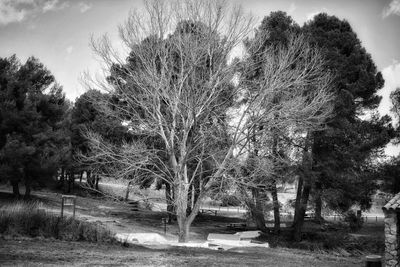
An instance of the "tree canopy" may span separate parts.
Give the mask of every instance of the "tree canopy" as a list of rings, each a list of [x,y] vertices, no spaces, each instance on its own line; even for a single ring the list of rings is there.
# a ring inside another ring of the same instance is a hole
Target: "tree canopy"
[[[55,81],[54,77],[37,58],[30,57],[25,64],[21,64],[16,57],[12,57],[0,59],[0,86],[2,145],[0,152],[1,163],[0,168],[2,179],[7,179],[12,183],[15,195],[19,195],[18,182],[24,180],[26,188],[25,196],[29,197],[31,185],[35,183],[43,186],[46,179],[50,179],[57,173],[62,156],[58,152],[69,142],[63,131],[63,118],[69,106],[61,87]]]

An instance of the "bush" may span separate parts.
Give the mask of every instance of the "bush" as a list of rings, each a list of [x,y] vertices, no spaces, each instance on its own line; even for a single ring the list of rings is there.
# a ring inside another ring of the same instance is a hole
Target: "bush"
[[[344,221],[349,223],[350,230],[354,232],[357,231],[362,228],[363,222],[364,222],[362,217],[358,217],[352,209],[344,214]]]
[[[114,242],[114,238],[110,231],[101,226],[75,219],[71,217],[65,218],[61,218],[57,215],[46,212],[45,210],[40,208],[40,203],[36,202],[23,202],[19,201],[3,207],[0,211],[0,234],[15,236],[23,236],[53,238],[69,241],[84,241],[110,243]]]

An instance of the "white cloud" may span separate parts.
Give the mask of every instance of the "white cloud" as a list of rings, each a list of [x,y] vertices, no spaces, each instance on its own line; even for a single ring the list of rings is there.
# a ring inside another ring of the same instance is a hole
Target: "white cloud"
[[[400,62],[395,61],[393,64],[388,66],[382,70],[382,74],[385,81],[385,85],[384,86],[378,93],[378,95],[382,96],[382,100],[378,108],[379,113],[382,115],[388,114],[389,115],[394,115],[389,111],[392,107],[392,103],[390,99],[390,93],[396,89],[396,88],[400,88]]]
[[[26,15],[26,11],[24,10],[18,10],[14,9],[11,5],[6,5],[8,4],[4,2],[0,2],[0,25],[5,25],[14,22],[18,22],[22,21],[25,17]]]
[[[65,2],[61,5],[58,0],[0,0],[0,26],[23,21],[30,16],[36,15],[40,13],[44,13],[65,8],[68,4]]]
[[[48,1],[44,4],[42,8],[43,12],[43,13],[53,10],[57,8],[58,0],[51,0],[53,1]]]
[[[306,21],[312,20],[313,19],[315,15],[322,13],[328,13],[329,10],[326,8],[322,8],[322,9],[317,11],[306,14]]]
[[[87,3],[81,2],[78,5],[79,9],[81,13],[85,13],[87,11],[92,8],[92,5]]]
[[[66,48],[66,52],[69,54],[71,54],[73,50],[73,46],[69,46]]]
[[[293,14],[293,13],[297,8],[294,2],[292,2],[289,7],[288,12],[289,15]]]
[[[396,15],[400,16],[400,0],[392,0],[389,4],[389,5],[384,8],[382,13],[382,17],[385,18],[391,15]]]

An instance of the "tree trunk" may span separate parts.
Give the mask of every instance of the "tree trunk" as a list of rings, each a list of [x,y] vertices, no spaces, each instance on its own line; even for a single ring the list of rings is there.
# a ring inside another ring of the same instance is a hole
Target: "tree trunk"
[[[82,180],[84,171],[81,171],[80,173],[79,182],[82,183]]]
[[[176,212],[178,224],[179,232],[178,238],[178,242],[182,243],[183,242],[188,242],[189,238],[189,229],[190,223],[188,223],[187,218],[188,197],[189,185],[180,178],[177,179],[179,179],[179,183],[176,188],[175,199]]]
[[[316,184],[315,199],[315,220],[320,223],[323,221],[322,214],[322,197],[321,199],[322,194],[322,190],[321,183],[317,182]]]
[[[190,225],[186,219],[186,215],[185,217],[181,216],[178,216],[178,223],[179,227],[178,240],[179,243],[185,243],[189,241],[189,231]]]
[[[306,137],[306,141],[303,153],[302,166],[302,171],[300,175],[297,194],[295,216],[293,224],[294,229],[293,230],[293,237],[295,241],[301,241],[301,233],[304,222],[304,218],[307,207],[309,197],[311,189],[311,180],[312,162],[312,158],[310,150],[309,152],[310,146],[310,142],[312,139],[312,133],[309,132]]]
[[[274,180],[271,189],[271,193],[273,201],[274,220],[274,228],[275,232],[280,232],[280,210],[278,198],[276,183]]]
[[[301,199],[303,187],[303,176],[301,175],[298,176],[297,191],[295,203],[295,210],[293,222],[292,226],[294,227],[298,220],[300,208]]]
[[[186,210],[187,217],[192,211],[192,204],[193,192],[193,188],[191,185],[188,190],[188,197],[187,195],[188,200],[187,211]]]
[[[252,217],[254,222],[255,222],[256,226],[257,229],[263,232],[267,232],[267,229],[265,224],[265,220],[263,212],[260,212],[256,207],[256,205],[252,204],[249,205],[249,206]]]
[[[276,182],[277,182],[277,176],[276,174],[280,171],[277,169],[278,161],[277,163],[278,153],[278,141],[279,139],[276,128],[273,131],[273,137],[272,150],[274,166],[275,171],[273,172],[277,173],[274,175],[271,187],[271,193],[273,201],[274,221],[274,228],[275,232],[280,232],[280,210],[278,198]]]
[[[60,183],[63,188],[64,185],[65,173],[65,169],[63,166],[61,169],[60,179]]]
[[[72,180],[71,176],[71,172],[68,172],[66,178],[68,186],[67,189],[67,193],[70,193],[71,191],[71,180]]]
[[[75,173],[73,172],[71,176],[72,180],[71,179],[72,186],[71,184],[72,188],[72,193],[74,191],[75,181]]]
[[[31,184],[29,178],[25,180],[25,190],[24,199],[30,199],[31,195]]]
[[[91,188],[94,188],[94,182],[95,184],[94,179],[95,175],[91,173],[93,172],[89,171],[87,173],[87,178],[86,178],[88,186]]]
[[[126,189],[125,201],[128,201],[129,198],[130,188],[132,181],[129,181]]]
[[[90,180],[91,182],[91,175],[90,171],[87,171],[86,176],[86,182],[89,188],[90,186],[91,188]]]
[[[165,186],[165,195],[167,204],[168,222],[169,224],[172,223],[173,218],[174,214],[174,206],[172,193],[171,186],[169,183],[166,183]]]
[[[308,183],[305,183],[301,199],[301,201],[298,212],[298,217],[296,223],[295,221],[293,237],[295,241],[301,241],[301,235],[302,229],[304,222],[304,218],[307,207],[309,197],[311,189],[311,185],[307,182]]]
[[[99,190],[99,183],[100,177],[101,176],[97,175],[95,177],[95,189],[98,190]]]
[[[19,186],[19,181],[11,181],[11,183],[13,190],[13,194],[15,198],[19,198],[20,197]]]
[[[247,204],[249,208],[254,222],[255,222],[256,226],[257,229],[264,232],[267,232],[266,224],[265,220],[263,207],[262,203],[260,199],[260,194],[259,189],[252,189],[252,192],[254,201],[253,203],[253,200],[249,200]]]

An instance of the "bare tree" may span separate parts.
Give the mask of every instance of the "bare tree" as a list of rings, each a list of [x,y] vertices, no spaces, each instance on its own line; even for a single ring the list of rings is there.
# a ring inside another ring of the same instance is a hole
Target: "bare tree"
[[[114,153],[117,149],[100,148],[107,145],[94,135],[89,136],[91,143],[99,145],[93,147],[92,161],[102,164],[104,158],[114,166],[118,166],[118,172],[127,174],[138,170],[158,178],[171,187],[174,195],[173,202],[179,227],[179,242],[186,242],[189,238],[189,228],[197,214],[201,203],[207,193],[230,180],[235,183],[245,182],[251,187],[255,181],[244,181],[229,173],[235,163],[248,153],[247,147],[255,132],[260,143],[265,131],[258,129],[261,124],[267,129],[273,126],[278,128],[304,131],[319,127],[332,110],[329,104],[331,97],[327,90],[330,83],[330,76],[322,71],[322,59],[318,51],[311,48],[302,37],[294,38],[289,48],[265,52],[261,62],[265,65],[263,79],[252,85],[253,91],[248,89],[249,82],[242,82],[240,72],[247,71],[253,66],[243,66],[239,60],[231,60],[233,50],[252,30],[253,20],[245,15],[240,8],[229,8],[224,2],[203,0],[205,1],[153,1],[145,2],[145,11],[133,12],[120,28],[121,38],[130,51],[129,64],[113,50],[107,36],[93,42],[93,48],[106,65],[106,70],[110,70],[107,81],[87,80],[88,87],[99,86],[111,94],[113,101],[103,102],[98,100],[97,105],[103,112],[128,125],[131,132],[138,136],[156,138],[160,143],[156,146],[148,144],[137,149],[129,149],[130,159]],[[283,100],[277,105],[271,104],[271,97],[278,90]],[[192,198],[193,206],[189,198],[191,188],[197,183],[196,198]],[[306,94],[305,89],[311,86],[317,89]],[[275,113],[280,113],[279,120],[273,120]],[[141,156],[147,160],[140,161]]]

